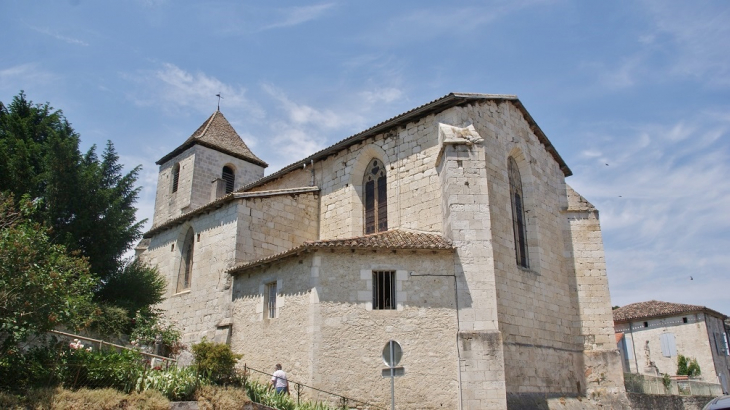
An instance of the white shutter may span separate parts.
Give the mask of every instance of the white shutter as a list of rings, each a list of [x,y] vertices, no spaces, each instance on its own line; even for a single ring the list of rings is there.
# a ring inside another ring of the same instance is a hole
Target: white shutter
[[[627,358],[630,360],[634,358],[633,347],[633,341],[628,339],[624,336],[624,342],[626,350]]]
[[[672,357],[677,355],[676,349],[675,336],[673,333],[663,333],[661,336],[661,341],[662,353],[664,357]]]

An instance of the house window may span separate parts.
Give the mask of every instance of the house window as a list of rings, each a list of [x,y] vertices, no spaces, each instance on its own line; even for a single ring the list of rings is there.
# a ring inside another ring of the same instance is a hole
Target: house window
[[[662,353],[664,357],[672,357],[677,355],[677,351],[676,347],[675,336],[673,333],[664,333],[660,335],[661,341]]]
[[[192,228],[190,228],[187,233],[183,244],[181,261],[178,276],[177,293],[190,288],[193,264],[194,244],[194,233]]]
[[[524,203],[524,198],[521,183],[521,178],[518,167],[514,159],[511,156],[508,160],[508,170],[513,221],[513,229],[516,257],[516,261],[518,265],[525,268],[529,268],[529,263],[526,227],[527,221],[525,216]]]
[[[270,283],[266,284],[265,289],[265,318],[276,318],[277,316],[276,297],[277,299],[277,283],[275,282]]]
[[[387,191],[386,172],[383,163],[377,159],[373,159],[368,166],[363,180],[365,209],[364,210],[364,228],[365,234],[370,234],[378,232],[384,232],[388,230],[387,219]]]
[[[180,167],[179,163],[176,163],[173,168],[172,173],[172,191],[173,193],[177,192],[178,188],[179,178]]]
[[[222,178],[225,183],[225,193],[227,194],[233,192],[234,188],[235,177],[234,172],[232,168],[228,166],[224,166],[222,172]]]
[[[396,279],[396,271],[373,271],[373,310],[393,310],[397,308],[395,299],[396,291]]]

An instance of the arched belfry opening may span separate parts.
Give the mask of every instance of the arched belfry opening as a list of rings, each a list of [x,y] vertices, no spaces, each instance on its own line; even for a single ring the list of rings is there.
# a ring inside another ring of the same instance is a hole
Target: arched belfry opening
[[[180,168],[180,164],[176,163],[173,167],[172,172],[172,193],[174,193],[178,191],[179,181]]]
[[[221,177],[225,184],[225,193],[228,194],[234,191],[235,178],[235,173],[232,167],[225,165],[222,170],[222,175]]]

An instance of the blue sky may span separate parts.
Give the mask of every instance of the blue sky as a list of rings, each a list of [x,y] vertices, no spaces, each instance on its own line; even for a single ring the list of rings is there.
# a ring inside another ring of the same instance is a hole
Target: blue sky
[[[218,91],[222,93],[221,109],[252,150],[269,164],[268,173],[386,119],[454,91],[517,95],[574,172],[567,182],[600,209],[613,305],[620,305],[653,299],[703,305],[730,315],[730,26],[730,1],[630,1],[596,2],[560,0],[354,2],[350,1],[294,2],[128,0],[124,1],[0,1],[0,20],[4,38],[0,45],[0,101],[7,102],[23,88],[33,102],[46,102],[62,110],[81,136],[83,149],[112,140],[126,166],[143,165],[139,217],[151,219],[157,170],[154,162],[183,142],[216,108]]]

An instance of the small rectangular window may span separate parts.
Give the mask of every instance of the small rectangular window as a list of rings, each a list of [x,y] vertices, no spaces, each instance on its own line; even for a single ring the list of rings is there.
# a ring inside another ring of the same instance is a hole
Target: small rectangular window
[[[648,327],[648,322],[643,322],[643,324],[645,328]]]
[[[683,317],[683,323],[688,323],[688,321],[687,317]]]
[[[396,292],[395,279],[396,271],[373,271],[373,310],[391,310],[396,309],[396,302],[395,298]]]
[[[266,285],[265,294],[265,318],[276,318],[276,308],[277,286],[277,282],[273,282]]]

